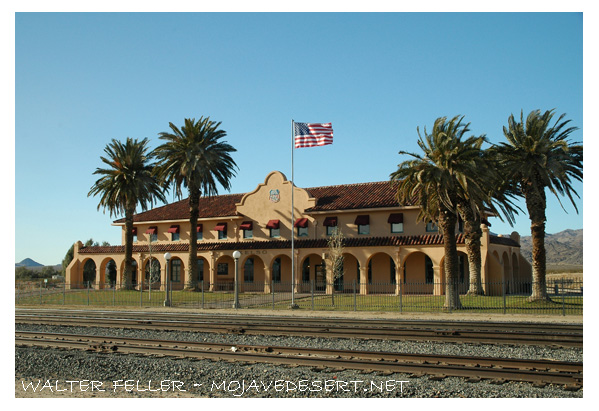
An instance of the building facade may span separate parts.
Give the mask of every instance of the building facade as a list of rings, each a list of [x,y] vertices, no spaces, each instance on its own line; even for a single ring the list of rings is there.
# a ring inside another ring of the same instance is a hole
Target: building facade
[[[168,251],[172,256],[169,269],[171,283],[175,289],[190,286],[215,291],[230,289],[234,281],[235,263],[232,256],[234,251],[240,251],[238,280],[242,291],[271,293],[273,287],[281,289],[292,287],[291,235],[294,236],[295,291],[302,292],[314,287],[321,292],[355,289],[361,294],[378,293],[416,293],[440,295],[444,293],[443,240],[434,225],[416,221],[420,209],[415,206],[398,207],[394,189],[390,181],[309,188],[293,187],[294,222],[291,215],[292,185],[281,172],[272,171],[253,192],[200,198],[200,212],[197,227],[190,227],[187,199],[134,215],[134,236],[133,255],[136,271],[128,286],[137,287],[151,280],[154,287],[165,283],[167,270],[164,255]],[[112,223],[122,229],[122,245],[85,247],[78,241],[74,248],[74,259],[67,268],[67,281],[72,287],[89,286],[96,288],[123,286],[125,229],[124,218]],[[531,281],[531,266],[520,254],[519,235],[499,236],[490,233],[487,224],[482,224],[482,281],[487,294],[498,294],[496,283],[506,284],[508,293],[510,284]],[[345,237],[343,277],[333,280],[327,257],[327,240],[335,229],[340,229]],[[457,238],[460,267],[460,292],[467,292],[469,281],[464,237],[458,228]],[[189,278],[188,244],[192,228],[198,233],[198,278]]]

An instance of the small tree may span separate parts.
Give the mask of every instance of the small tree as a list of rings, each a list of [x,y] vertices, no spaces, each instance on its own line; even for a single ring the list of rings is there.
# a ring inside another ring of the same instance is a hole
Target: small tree
[[[332,303],[334,306],[334,299],[335,283],[343,277],[344,273],[344,248],[345,238],[340,228],[336,226],[328,240],[329,259],[332,275],[332,290],[331,294],[332,298]]]

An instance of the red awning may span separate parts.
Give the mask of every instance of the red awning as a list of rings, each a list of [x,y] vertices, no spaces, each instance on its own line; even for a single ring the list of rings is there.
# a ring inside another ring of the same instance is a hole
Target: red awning
[[[137,227],[133,227],[132,229],[132,233],[135,237],[137,234]]]
[[[369,225],[369,215],[358,215],[355,220],[355,225]]]
[[[277,229],[279,228],[280,220],[269,220],[269,221],[266,226],[266,228],[273,229]]]
[[[296,227],[306,228],[308,225],[308,219],[306,218],[301,218],[297,219],[294,225]]]
[[[388,219],[388,223],[403,223],[403,213],[393,213],[395,214],[390,214],[390,215]]]
[[[151,227],[149,227],[146,231],[145,233],[148,234],[157,234],[157,227],[155,226]]]
[[[216,231],[225,231],[227,227],[227,223],[220,223],[216,225],[214,229]]]
[[[253,222],[251,221],[245,221],[241,224],[240,229],[243,230],[252,230],[253,228]]]
[[[197,224],[197,232],[203,232],[203,225],[201,224]]]
[[[323,226],[328,226],[333,227],[337,226],[337,217],[326,217],[324,221]]]
[[[166,231],[169,233],[179,233],[179,225],[171,225],[171,227]]]

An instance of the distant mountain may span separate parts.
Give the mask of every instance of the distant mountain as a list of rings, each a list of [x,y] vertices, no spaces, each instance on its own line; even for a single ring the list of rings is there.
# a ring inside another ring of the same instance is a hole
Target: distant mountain
[[[20,262],[21,263],[16,263],[15,266],[18,267],[24,266],[25,267],[42,267],[45,265],[36,262],[33,260],[29,258],[25,258],[25,259]]]
[[[583,265],[583,229],[574,230],[568,229],[555,234],[546,234],[545,240],[546,256],[547,265]],[[530,236],[522,237],[521,238],[521,254],[530,262],[532,262],[532,241]]]

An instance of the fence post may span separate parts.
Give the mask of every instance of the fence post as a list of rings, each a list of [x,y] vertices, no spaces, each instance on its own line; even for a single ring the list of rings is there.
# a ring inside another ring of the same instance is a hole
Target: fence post
[[[506,292],[505,281],[506,280],[502,281],[502,285],[503,301],[503,314],[506,314]]]
[[[403,289],[401,281],[401,279],[400,278],[399,291],[399,304],[400,302],[399,310],[401,314],[403,312],[402,297],[403,293]]]
[[[311,310],[314,311],[314,279],[312,279],[311,282]]]
[[[564,284],[564,280],[562,277],[561,282],[562,283],[561,285],[562,291],[561,289],[562,295],[562,315],[564,316],[566,315],[565,310],[565,295]]]
[[[358,300],[356,296],[356,280],[354,280],[354,311],[358,311]]]

